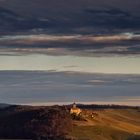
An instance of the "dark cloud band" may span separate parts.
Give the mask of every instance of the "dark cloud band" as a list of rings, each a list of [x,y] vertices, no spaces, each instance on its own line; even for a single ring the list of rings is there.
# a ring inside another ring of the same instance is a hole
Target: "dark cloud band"
[[[139,34],[129,33],[120,33],[122,34],[104,35],[82,35],[78,34],[72,35],[56,35],[50,34],[52,35],[46,34],[41,34],[37,35],[33,34],[27,35],[17,35],[5,36],[1,36],[0,39],[1,52],[7,51],[5,52],[11,51],[21,53],[39,53],[55,55],[70,55],[68,54],[75,55],[91,55],[89,56],[96,55],[139,55],[140,53],[140,36]]]

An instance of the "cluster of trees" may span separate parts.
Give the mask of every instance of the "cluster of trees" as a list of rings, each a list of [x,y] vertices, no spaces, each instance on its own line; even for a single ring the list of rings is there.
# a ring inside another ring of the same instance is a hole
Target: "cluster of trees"
[[[140,135],[134,135],[130,137],[126,140],[140,140]]]
[[[111,104],[107,105],[101,105],[93,104],[89,105],[79,104],[77,106],[82,109],[139,109],[140,107],[138,106],[133,106],[119,105],[112,105],[114,104],[110,105]]]
[[[13,106],[15,107],[10,107],[6,109],[0,110],[0,139],[12,139],[10,138],[17,139],[22,139],[45,140],[62,140],[66,138],[64,137],[68,134],[72,127],[71,117],[69,113],[65,108],[66,107],[53,106],[55,107],[31,107],[17,106]]]

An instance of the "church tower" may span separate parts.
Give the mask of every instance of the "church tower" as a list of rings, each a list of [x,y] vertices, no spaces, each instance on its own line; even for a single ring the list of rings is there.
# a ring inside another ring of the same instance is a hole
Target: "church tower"
[[[78,116],[81,112],[81,109],[77,107],[75,102],[74,102],[72,107],[70,111],[70,114],[74,114]]]
[[[74,101],[73,106],[73,108],[76,108],[76,103]]]

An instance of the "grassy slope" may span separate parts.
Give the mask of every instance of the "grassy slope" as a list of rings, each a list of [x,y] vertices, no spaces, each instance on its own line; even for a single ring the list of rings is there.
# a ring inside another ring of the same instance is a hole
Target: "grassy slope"
[[[93,119],[89,117],[84,117],[88,120],[85,122],[80,121],[76,121],[72,122],[74,123],[71,135],[75,138],[80,139],[102,140],[125,140],[129,138],[129,137],[133,137],[135,135],[139,135],[140,133],[140,112],[139,110],[131,109],[125,109],[123,110],[110,110],[98,111],[94,111],[99,115],[94,118]],[[91,113],[89,112],[88,112],[89,114]]]
[[[25,134],[28,132],[28,136],[32,135],[32,134],[39,135],[47,137],[47,133],[50,128],[52,127],[51,131],[52,133],[57,131],[58,130],[66,131],[65,130],[69,129],[69,131],[72,130],[69,135],[69,136],[79,140],[140,140],[140,110],[138,109],[113,109],[95,110],[83,109],[82,114],[82,115],[86,121],[73,121],[73,125],[71,125],[71,120],[69,114],[69,112],[65,112],[65,108],[61,107],[39,107],[19,106],[8,107],[10,108],[1,109],[0,112],[0,137],[3,138],[12,138],[10,137],[19,138],[25,138],[24,132]],[[134,139],[135,135],[139,135],[138,139]],[[94,111],[94,116],[92,119],[91,115]],[[6,127],[8,129],[2,129]],[[55,126],[54,124],[59,124]]]

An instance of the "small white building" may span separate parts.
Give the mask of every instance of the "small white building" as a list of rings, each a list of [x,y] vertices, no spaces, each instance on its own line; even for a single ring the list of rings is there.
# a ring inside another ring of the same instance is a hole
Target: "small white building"
[[[75,102],[74,101],[73,106],[70,110],[70,114],[74,114],[78,116],[82,111],[81,109],[77,107]]]

